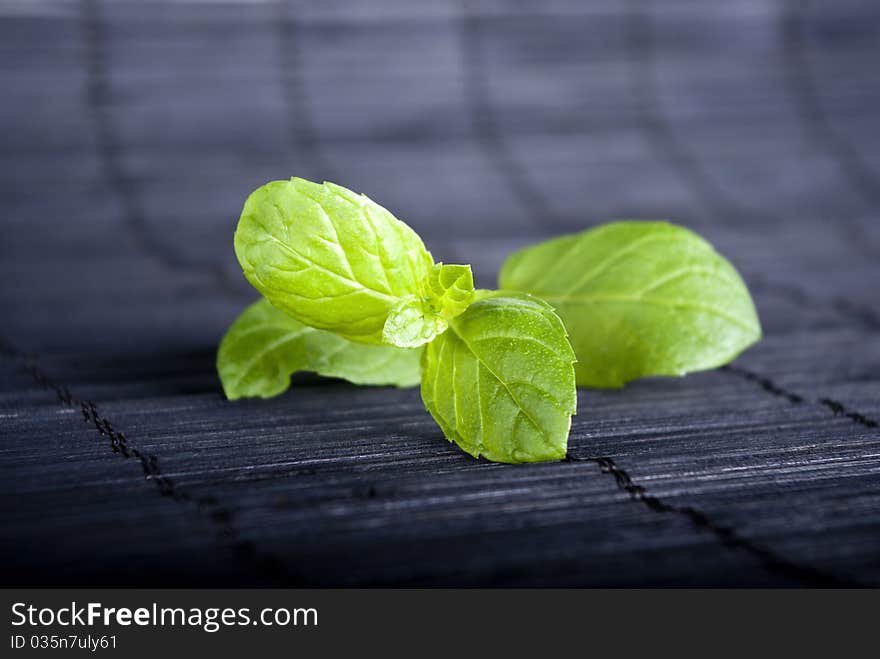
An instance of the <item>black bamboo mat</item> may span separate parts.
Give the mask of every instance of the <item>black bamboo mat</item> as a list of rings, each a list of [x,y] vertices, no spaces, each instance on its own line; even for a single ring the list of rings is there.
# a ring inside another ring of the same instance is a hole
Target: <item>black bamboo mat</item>
[[[0,315],[1,568],[5,585],[880,585],[880,23],[876,2],[596,2],[273,2],[0,0]],[[619,218],[666,218],[699,230],[737,265],[753,291],[767,336],[729,368],[679,379],[650,379],[616,391],[580,391],[568,462],[514,467],[475,461],[445,441],[413,390],[360,387],[298,375],[290,392],[270,401],[225,402],[214,369],[214,350],[227,325],[255,295],[243,280],[232,251],[232,233],[246,193],[267,180],[292,176],[333,180],[371,196],[416,228],[438,260],[473,263],[480,287],[490,287],[506,254],[537,239]]]

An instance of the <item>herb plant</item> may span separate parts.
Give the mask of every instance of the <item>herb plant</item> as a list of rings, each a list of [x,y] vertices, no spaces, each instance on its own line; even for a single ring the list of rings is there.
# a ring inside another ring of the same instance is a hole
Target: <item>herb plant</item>
[[[662,222],[619,222],[541,243],[510,256],[500,272],[501,291],[475,290],[470,266],[436,263],[416,233],[373,200],[331,183],[318,184],[295,178],[267,183],[251,194],[245,203],[234,239],[235,251],[247,280],[265,297],[245,310],[229,329],[218,350],[217,367],[227,398],[271,397],[288,389],[293,372],[309,371],[359,384],[413,386],[420,382],[423,402],[447,438],[472,456],[510,463],[556,460],[565,457],[572,414],[576,414],[576,386],[615,387],[645,375],[679,375],[724,364],[760,338],[760,326],[749,293],[733,267],[700,238],[686,229]]]

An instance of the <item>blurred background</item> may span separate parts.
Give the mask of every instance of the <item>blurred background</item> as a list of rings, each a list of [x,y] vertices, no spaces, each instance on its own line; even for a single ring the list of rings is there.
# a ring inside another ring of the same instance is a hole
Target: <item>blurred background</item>
[[[557,0],[548,2],[341,2],[53,0],[4,0],[0,5],[2,162],[4,300],[16,330],[43,334],[63,316],[83,329],[90,328],[84,298],[99,292],[105,303],[152,305],[178,287],[216,287],[232,295],[248,295],[230,245],[243,198],[260,183],[293,175],[334,181],[369,195],[418,230],[439,260],[473,262],[482,286],[491,287],[503,255],[539,235],[572,231],[615,218],[667,218],[700,230],[727,252],[747,275],[767,266],[767,261],[791,260],[778,274],[796,284],[806,269],[849,270],[852,260],[877,257],[880,190],[880,75],[880,6],[867,0],[823,3],[742,0],[720,3],[678,0],[660,3]],[[797,236],[805,224],[816,226],[808,241]],[[51,288],[34,295],[34,286],[49,276]],[[49,312],[44,294],[63,307]]]
[[[480,287],[494,287],[497,270],[507,253],[541,238],[621,218],[669,219],[698,230],[735,263],[755,294],[770,345],[795,346],[774,375],[797,385],[821,370],[817,355],[836,358],[826,382],[842,386],[853,408],[877,410],[877,329],[880,240],[880,3],[869,0],[814,2],[771,0],[616,2],[593,0],[414,2],[403,0],[295,2],[251,0],[0,0],[0,306],[2,333],[17,352],[38,352],[69,385],[102,402],[148,444],[219,470],[242,445],[217,438],[222,408],[212,364],[215,346],[228,325],[254,294],[242,277],[232,250],[232,236],[244,198],[265,181],[295,176],[336,182],[372,197],[418,231],[438,261],[472,263]],[[49,467],[33,445],[76,457],[83,444],[38,399],[10,374],[6,393],[8,497],[44,481],[61,484],[43,503],[32,498],[32,510],[45,511],[69,494],[65,468],[80,469],[74,502],[95,482],[94,500],[111,507],[92,530],[121,523],[108,499],[116,491],[100,476],[106,450]],[[6,531],[16,539],[15,564],[38,566],[24,555],[53,537],[18,513]],[[401,435],[439,442],[429,420]],[[130,550],[106,550],[110,566],[132,560]],[[84,539],[68,556],[94,554]],[[238,479],[257,458],[241,457]],[[405,408],[420,415],[416,392]],[[657,420],[623,414],[646,427]],[[877,547],[860,544],[857,554],[867,556]],[[862,470],[877,480],[877,461]],[[816,558],[815,544],[806,543],[806,558]]]

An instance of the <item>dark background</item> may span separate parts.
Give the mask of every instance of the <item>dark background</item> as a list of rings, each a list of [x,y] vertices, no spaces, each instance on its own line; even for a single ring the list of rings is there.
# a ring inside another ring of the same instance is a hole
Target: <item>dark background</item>
[[[0,564],[5,585],[851,585],[880,583],[880,113],[880,4],[870,0],[823,2],[595,2],[186,2],[0,0],[0,336]],[[651,379],[614,391],[581,391],[569,446],[574,462],[511,467],[475,461],[445,441],[414,390],[372,389],[299,375],[291,392],[270,401],[225,402],[214,369],[215,347],[229,323],[255,295],[240,275],[231,238],[243,200],[258,184],[292,175],[335,181],[371,196],[419,231],[438,261],[473,263],[479,286],[490,287],[506,254],[540,238],[620,218],[667,218],[700,231],[737,265],[753,292],[767,336],[730,368],[676,379]]]

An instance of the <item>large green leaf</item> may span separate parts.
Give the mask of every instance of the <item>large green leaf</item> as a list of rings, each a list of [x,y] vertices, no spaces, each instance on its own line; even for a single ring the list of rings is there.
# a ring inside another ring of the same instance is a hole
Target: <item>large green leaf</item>
[[[378,344],[383,342],[383,329],[391,310],[404,299],[419,295],[420,287],[433,268],[433,260],[416,233],[386,210],[366,197],[331,183],[318,184],[295,178],[288,181],[273,181],[259,188],[249,196],[244,206],[235,236],[235,251],[246,277],[273,305],[309,326],[328,330],[359,342]]]
[[[298,371],[310,371],[324,376],[342,378],[357,384],[415,386],[420,380],[420,349],[406,349],[389,346],[376,346],[352,342],[332,333],[306,326],[275,308],[266,300],[261,300],[248,307],[229,328],[220,345],[217,357],[217,367],[226,396],[230,399],[249,397],[267,398],[280,394],[289,387],[291,375]]]
[[[656,375],[677,375],[724,365],[761,337],[761,328],[749,291],[732,265],[715,251],[709,243],[687,229],[664,222],[627,222],[610,223],[584,232],[554,239],[512,254],[503,265],[498,279],[502,288],[528,292],[549,302],[562,317],[577,355],[576,375],[579,386],[618,387],[638,377]]]
[[[565,456],[571,416],[576,410],[576,392],[573,364],[574,356],[561,321],[549,305],[523,293],[480,293],[464,313],[450,321],[448,330],[425,347],[422,362],[423,373],[421,390],[424,403],[448,439],[473,456],[500,462],[517,463],[560,459]]]

